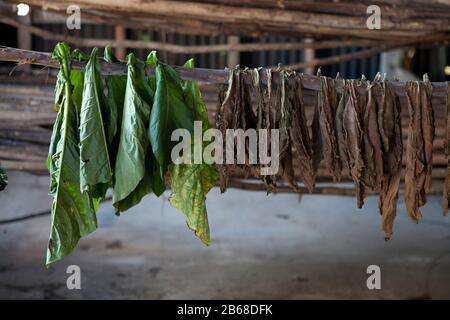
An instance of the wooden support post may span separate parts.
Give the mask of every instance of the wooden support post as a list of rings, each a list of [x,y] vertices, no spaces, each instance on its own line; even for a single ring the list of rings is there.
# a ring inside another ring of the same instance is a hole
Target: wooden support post
[[[230,50],[228,51],[227,60],[227,67],[229,68],[233,68],[240,63],[240,54],[238,51]],[[228,43],[230,46],[237,45],[240,43],[240,38],[237,36],[229,36],[228,39]]]
[[[315,58],[315,49],[311,48],[308,48],[304,50],[304,62],[307,63],[313,61]],[[304,68],[303,72],[307,74],[314,74],[314,67],[312,66],[310,67],[308,67]],[[309,38],[305,38],[303,41],[306,43],[312,43],[313,41],[313,39]]]
[[[115,27],[115,41],[117,42],[116,51],[116,55],[118,59],[124,59],[126,55],[126,49],[123,44],[123,42],[126,38],[126,31],[123,25],[118,25],[116,26]]]
[[[17,43],[19,48],[26,50],[31,50],[32,48],[32,35],[29,30],[28,30],[24,28],[18,28],[17,31]],[[17,17],[18,20],[21,24],[26,25],[31,25],[31,18],[29,13],[28,15],[24,16]],[[22,71],[28,71],[31,69],[31,65],[24,65],[20,67]]]

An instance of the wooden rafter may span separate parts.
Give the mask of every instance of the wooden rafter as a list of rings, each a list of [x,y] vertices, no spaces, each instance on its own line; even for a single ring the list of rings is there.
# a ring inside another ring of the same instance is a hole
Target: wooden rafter
[[[380,1],[364,0],[360,1],[344,0],[338,2],[332,1],[273,1],[263,0],[183,1],[155,0],[151,1],[93,0],[27,0],[29,4],[64,13],[68,4],[77,4],[85,13],[101,12],[113,14],[122,19],[137,18],[159,21],[163,27],[171,26],[213,34],[224,33],[243,35],[277,34],[304,35],[320,38],[324,36],[343,37],[354,37],[373,40],[387,41],[411,39],[418,41],[425,40],[428,36],[439,34],[448,39],[450,31],[450,4],[443,0],[420,0],[408,1],[398,0]],[[372,4],[378,4],[382,11],[382,28],[378,30],[369,30],[366,25],[367,14],[365,9]],[[18,0],[7,0],[11,2],[21,2]]]
[[[378,41],[363,40],[357,39],[345,40],[327,40],[312,42],[296,42],[274,43],[241,43],[235,44],[231,43],[210,45],[181,45],[177,44],[152,41],[130,40],[121,40],[121,45],[127,48],[138,49],[148,49],[166,51],[171,53],[186,54],[212,53],[232,51],[241,52],[271,51],[292,50],[298,50],[307,48],[316,49],[337,48],[355,46],[361,47],[383,45]],[[119,43],[114,39],[82,38],[61,34],[51,32],[36,26],[28,25],[22,23],[4,14],[0,14],[0,22],[29,32],[46,40],[64,42],[81,47],[103,47],[109,45],[112,47],[117,47]],[[395,41],[387,44],[396,45]]]

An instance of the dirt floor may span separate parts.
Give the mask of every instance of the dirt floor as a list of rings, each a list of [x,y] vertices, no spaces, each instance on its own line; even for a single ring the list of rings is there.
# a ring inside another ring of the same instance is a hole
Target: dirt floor
[[[166,193],[164,198],[146,197],[140,205],[119,217],[114,216],[111,203],[102,204],[99,214],[99,229],[81,242],[72,255],[46,269],[44,265],[45,248],[49,231],[50,217],[46,216],[12,224],[0,225],[0,298],[13,299],[73,298],[116,299],[256,299],[260,298],[289,299],[339,298],[390,299],[427,299],[450,298],[450,218],[441,217],[441,196],[431,196],[423,212],[424,220],[417,226],[407,217],[403,201],[399,201],[399,210],[392,241],[385,242],[381,231],[376,197],[367,198],[364,210],[358,210],[352,197],[325,196],[267,195],[263,192],[249,192],[230,190],[223,194],[214,188],[207,200],[213,244],[208,248],[201,244],[186,227],[183,215],[169,206]],[[47,193],[48,178],[19,173],[9,173],[10,187],[0,195],[0,220],[48,209],[51,200]],[[378,265],[381,269],[381,290],[368,290],[366,284],[367,275],[366,270],[369,265]],[[81,270],[81,290],[69,290],[66,285],[68,265],[78,265]]]

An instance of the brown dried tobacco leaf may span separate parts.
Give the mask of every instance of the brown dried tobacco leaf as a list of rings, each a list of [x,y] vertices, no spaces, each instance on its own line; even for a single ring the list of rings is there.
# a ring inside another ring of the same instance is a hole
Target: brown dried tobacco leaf
[[[317,98],[317,103],[314,121],[314,132],[320,131],[320,138],[317,140],[321,143],[317,143],[315,149],[317,156],[314,157],[316,169],[320,162],[323,158],[326,167],[332,176],[334,181],[340,180],[342,170],[339,155],[337,137],[335,130],[334,122],[338,101],[333,79],[321,76],[320,78],[321,86]]]
[[[230,70],[227,90],[224,98],[219,95],[219,101],[223,102],[218,104],[216,114],[216,128],[221,132],[223,137],[226,137],[226,130],[233,128],[238,124],[240,117],[238,113],[240,102],[240,70],[238,69]],[[219,180],[220,188],[222,193],[226,191],[228,182],[228,176],[231,169],[229,165],[223,163],[217,165],[219,173]],[[226,148],[223,148],[223,159],[225,159]],[[224,145],[227,142],[223,141]]]
[[[408,213],[416,224],[421,218],[421,214],[419,207],[424,205],[426,201],[426,192],[430,189],[431,179],[432,157],[432,147],[434,135],[434,123],[430,100],[431,94],[431,85],[419,82],[411,83],[406,83],[406,97],[410,118],[406,151],[405,195],[405,201]]]
[[[247,120],[247,122],[251,122],[253,127],[258,134],[257,139],[259,141],[261,137],[259,135],[260,130],[264,129],[263,125],[264,125],[263,120],[265,107],[264,94],[261,84],[260,73],[260,68],[256,68],[248,71],[250,78],[250,88],[251,104],[252,116],[250,117],[251,121]],[[257,164],[252,165],[250,169],[252,176],[256,177],[260,177],[260,174],[262,166],[260,161],[257,161]],[[267,137],[267,140],[261,142],[266,146],[268,141],[266,141],[271,137]],[[260,150],[257,150],[256,156],[260,155],[259,154]],[[264,176],[262,176],[263,180],[265,181]],[[260,145],[260,143],[257,144]]]
[[[338,94],[336,87],[336,85],[339,81],[343,83],[342,79],[336,79],[333,81],[332,79],[328,79],[329,96],[330,108],[331,108],[333,117],[329,119],[328,125],[331,127],[330,132],[333,132],[332,141],[332,147],[333,153],[332,157],[334,161],[333,170],[333,177],[334,181],[340,181],[341,179],[343,167],[345,164],[341,157],[341,153],[339,145],[339,132],[336,127],[336,118],[339,106],[340,100],[343,94]]]
[[[343,113],[343,125],[344,137],[347,149],[350,174],[355,184],[357,199],[357,204],[358,208],[362,208],[362,198],[363,194],[361,176],[364,164],[362,156],[362,137],[363,133],[361,127],[360,115],[359,111],[358,98],[356,94],[355,81],[349,81],[349,90],[348,99],[345,105]]]
[[[374,191],[380,190],[383,173],[383,155],[381,147],[381,139],[378,127],[377,114],[377,107],[373,89],[373,85],[369,85],[367,91],[367,101],[362,116],[362,129],[364,133],[363,138],[363,156],[364,166],[361,178],[365,187],[367,187]]]
[[[241,92],[241,103],[240,107],[241,121],[239,128],[245,131],[249,129],[257,129],[257,106],[263,102],[261,102],[262,96],[255,91],[260,88],[256,88],[253,83],[254,71],[247,69],[241,72],[241,86],[240,84]],[[245,177],[247,178],[252,175],[259,176],[258,171],[258,162],[257,160],[258,150],[253,148],[257,146],[257,144],[250,144],[250,138],[246,138],[244,142],[245,144],[245,165],[239,165],[244,171]],[[250,163],[250,159],[252,159],[253,163]],[[257,135],[255,139],[258,139]]]
[[[314,172],[317,172],[319,166],[321,161],[323,158],[323,145],[321,132],[320,127],[320,117],[319,108],[318,104],[317,104],[314,111],[313,118],[311,126],[312,137],[313,147],[313,164]]]
[[[292,126],[292,121],[293,107],[292,102],[294,93],[290,73],[286,71],[280,71],[280,78],[281,82],[280,87],[280,107],[277,111],[275,127],[279,129],[279,133],[280,137],[279,141],[279,150],[280,164],[282,171],[282,177],[295,192],[300,192],[300,190],[295,179],[292,156],[292,146],[290,136],[290,130]]]
[[[434,114],[431,101],[432,91],[433,89],[431,83],[428,78],[427,73],[423,77],[423,83],[421,83],[421,90],[420,95],[422,111],[422,128],[424,144],[424,149],[426,165],[426,170],[424,183],[422,191],[420,194],[419,205],[422,206],[426,203],[426,194],[430,191],[432,182],[432,170],[433,148],[433,143],[435,135]]]
[[[356,110],[358,114],[358,118],[360,122],[361,133],[360,140],[360,147],[362,158],[361,177],[359,185],[359,190],[357,187],[357,204],[358,208],[362,208],[366,194],[367,187],[365,184],[363,173],[364,175],[364,169],[366,166],[365,162],[364,139],[365,134],[364,125],[364,113],[366,109],[367,103],[367,94],[362,94],[364,95],[359,94],[360,87],[366,90],[367,84],[367,80],[365,80],[365,76],[363,75],[361,80],[355,80],[353,81],[355,89],[357,100],[357,106]]]
[[[344,134],[343,121],[343,115],[346,103],[348,99],[349,93],[349,82],[345,80],[341,80],[342,86],[342,92],[339,101],[335,116],[334,123],[335,130],[337,138],[337,142],[340,161],[342,168],[346,167],[350,173],[348,157],[348,152]]]
[[[417,224],[421,217],[418,201],[419,196],[418,181],[417,182],[419,176],[425,167],[423,156],[423,140],[421,131],[420,118],[421,109],[420,106],[420,91],[418,82],[413,83],[409,82],[405,86],[407,106],[409,113],[409,118],[408,133],[406,151],[405,191],[405,202],[408,213],[414,222]]]
[[[246,69],[241,72],[241,86],[240,84],[241,92],[241,123],[240,128],[244,129],[244,130],[252,128],[252,129],[256,129],[257,123],[257,105],[261,103],[260,99],[263,98],[255,92],[256,88],[252,82],[254,75],[254,70]]]
[[[273,95],[273,74],[271,69],[266,69],[267,84],[263,97],[264,105],[262,117],[262,127],[267,130],[267,153],[270,158],[271,156],[271,137],[270,133],[274,126],[274,119],[272,111],[274,103]],[[262,176],[267,188],[267,193],[275,192],[276,188],[277,175],[266,175]]]
[[[300,178],[307,189],[311,192],[314,190],[316,173],[313,163],[313,150],[311,138],[309,133],[305,111],[305,105],[303,100],[302,75],[296,75],[292,79],[292,88],[293,94],[291,103],[293,108],[291,125],[289,133],[293,145],[296,149],[298,157],[299,171]]]
[[[375,96],[376,103],[378,107],[378,114],[377,116],[380,135],[383,148],[384,151],[389,151],[389,132],[391,132],[393,125],[392,121],[387,114],[389,112],[393,110],[386,104],[385,82],[381,82],[374,79],[374,84],[375,88],[379,89],[380,94]],[[376,79],[381,76],[378,72]]]
[[[389,240],[392,235],[393,226],[396,215],[399,185],[400,185],[401,173],[400,170],[397,174],[393,175],[385,175],[382,181],[379,200],[379,208],[381,216],[382,224],[382,228],[384,232],[384,236],[385,240]]]
[[[389,82],[385,81],[374,84],[374,89],[378,89],[376,97],[382,97],[382,99],[377,99],[378,112],[378,123],[381,136],[380,122],[383,127],[383,133],[386,139],[382,143],[382,162],[383,174],[381,182],[381,189],[379,195],[379,208],[382,220],[382,227],[385,234],[385,240],[389,240],[392,234],[393,224],[396,216],[396,212],[399,188],[401,176],[403,147],[401,127],[400,105],[398,104],[393,87]]]
[[[220,85],[218,95],[218,102],[216,107],[215,122],[215,127],[223,133],[224,130],[226,130],[225,122],[222,120],[223,116],[222,114],[223,110],[223,103],[225,99],[228,89],[228,85]],[[219,185],[222,193],[225,192],[227,183],[226,168],[224,165],[218,163],[216,166],[218,170],[219,174]],[[230,76],[229,83],[230,85],[230,80],[232,80],[232,72],[230,72]]]
[[[260,68],[256,68],[251,71],[252,77],[251,82],[253,91],[255,96],[255,103],[254,105],[256,117],[256,129],[259,130],[264,129],[263,124],[264,118],[263,120],[265,104],[263,89],[262,90],[260,75]]]
[[[443,200],[443,213],[445,216],[448,214],[448,210],[450,206],[450,86],[447,81],[446,88],[446,109],[445,107],[446,115],[446,132],[444,141],[445,145],[444,146],[445,152],[447,159],[447,174],[444,185]]]
[[[280,166],[282,170],[282,176],[284,180],[288,183],[292,190],[299,193],[301,191],[299,187],[295,178],[294,168],[293,167],[293,162],[292,149],[291,147],[286,150],[286,151],[284,156],[281,161]]]
[[[280,129],[280,144],[279,146],[280,160],[282,159],[290,146],[289,143],[289,130],[290,126],[292,109],[291,102],[289,98],[289,94],[293,92],[289,89],[289,81],[287,72],[283,70],[280,73],[280,79],[281,83],[280,85],[279,96],[280,102],[275,111],[277,112],[275,118],[276,124],[276,128]]]

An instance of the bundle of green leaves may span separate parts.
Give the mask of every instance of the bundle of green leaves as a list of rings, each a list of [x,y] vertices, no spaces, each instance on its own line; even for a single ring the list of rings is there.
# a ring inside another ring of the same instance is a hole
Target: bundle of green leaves
[[[214,166],[205,164],[173,164],[170,157],[172,146],[171,135],[173,130],[181,128],[193,131],[194,120],[202,121],[204,131],[210,126],[197,81],[183,81],[172,67],[159,61],[153,50],[145,62],[138,59],[131,52],[126,58],[128,71],[126,75],[109,75],[103,80],[96,47],[89,57],[77,50],[71,51],[67,44],[58,43],[51,57],[61,64],[55,90],[55,110],[57,114],[53,129],[47,163],[51,178],[50,193],[53,197],[51,220],[51,230],[47,254],[47,264],[57,261],[72,252],[80,238],[89,234],[97,228],[96,211],[100,202],[105,199],[107,189],[112,188],[112,201],[117,215],[137,205],[146,194],[153,193],[159,197],[168,187],[172,190],[169,202],[185,214],[188,226],[206,244],[210,243],[208,220],[205,202],[206,195],[216,182],[218,174]],[[119,63],[112,53],[111,48],[107,47],[104,54],[105,63]],[[74,59],[87,62],[85,71],[72,70],[72,63]],[[149,77],[145,72],[148,65],[155,67],[155,76]],[[189,60],[184,67],[193,67],[193,61]]]
[[[0,191],[3,191],[6,187],[8,183],[8,179],[7,175],[5,171],[1,166],[0,169]]]

